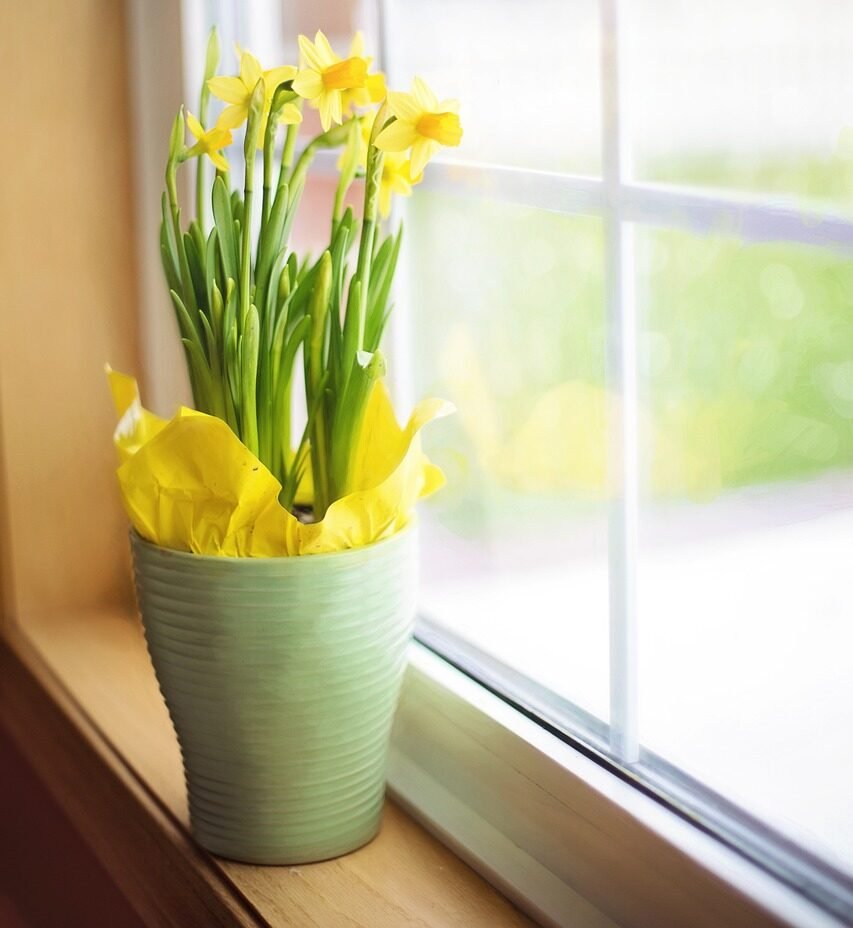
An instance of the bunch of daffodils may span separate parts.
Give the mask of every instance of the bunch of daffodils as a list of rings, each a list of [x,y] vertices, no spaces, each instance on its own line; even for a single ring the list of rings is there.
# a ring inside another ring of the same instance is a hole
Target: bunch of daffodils
[[[449,404],[430,399],[419,405],[405,428],[398,426],[382,379],[387,365],[380,346],[390,310],[390,295],[402,233],[384,229],[394,195],[408,195],[439,148],[459,145],[462,135],[456,100],[441,100],[417,77],[410,93],[389,91],[357,34],[346,57],[339,57],[321,31],[313,40],[299,36],[300,64],[265,69],[250,52],[238,49],[239,74],[218,76],[219,50],[215,29],[209,40],[198,116],[182,109],[174,120],[165,175],[160,243],[163,266],[186,355],[195,410],[182,409],[169,423],[142,409],[134,381],[111,372],[111,384],[120,419],[115,438],[122,460],[119,476],[125,502],[136,530],[153,542],[206,554],[267,555],[312,553],[369,543],[404,526],[417,499],[441,485],[441,473],[419,452],[418,431],[425,422],[449,411]],[[289,236],[312,161],[322,149],[339,149],[339,176],[330,223],[329,246],[317,257],[298,254],[289,248]],[[178,173],[183,163],[196,159],[195,218],[185,227],[178,203]],[[318,111],[321,132],[301,146],[297,145],[306,105]],[[227,154],[241,132],[244,168],[241,187],[233,183]],[[295,384],[304,386],[304,428],[292,435]],[[360,216],[343,204],[354,182],[364,182]],[[212,96],[223,103],[215,120],[208,117]]]

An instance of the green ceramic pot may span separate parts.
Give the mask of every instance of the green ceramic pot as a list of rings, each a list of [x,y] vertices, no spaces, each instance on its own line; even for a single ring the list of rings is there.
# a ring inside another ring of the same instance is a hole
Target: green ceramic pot
[[[413,625],[416,578],[416,532],[410,528],[372,546],[330,554],[283,558],[218,558],[168,550],[132,536],[137,591],[149,652],[181,746],[193,834],[202,846],[223,857],[260,864],[295,864],[331,858],[359,848],[377,834],[382,810],[389,736]]]

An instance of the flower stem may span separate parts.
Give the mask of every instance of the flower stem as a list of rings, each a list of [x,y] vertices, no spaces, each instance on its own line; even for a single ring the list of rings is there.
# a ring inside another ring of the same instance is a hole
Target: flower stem
[[[318,276],[312,293],[310,305],[311,329],[304,350],[306,388],[309,408],[316,410],[311,431],[311,459],[314,490],[314,514],[316,521],[322,519],[332,499],[332,489],[330,482],[329,436],[327,430],[325,403],[323,397],[325,378],[323,367],[326,326],[332,282],[332,261],[330,253],[326,251],[321,258]]]
[[[369,283],[377,218],[379,192],[383,168],[383,154],[375,145],[375,140],[384,125],[386,104],[382,105],[374,121],[368,146],[365,180],[365,194],[362,224],[356,275],[361,284],[357,308],[357,351],[363,350],[367,307],[369,295]]]
[[[243,211],[241,233],[240,288],[240,330],[244,328],[251,301],[250,287],[251,271],[251,221],[253,202],[253,163],[249,160],[246,164]]]
[[[278,187],[281,187],[286,181],[289,172],[293,163],[295,152],[295,147],[298,136],[299,124],[292,124],[287,126],[285,142],[283,149],[278,182]],[[299,103],[301,106],[301,99]]]
[[[166,174],[166,186],[175,240],[179,261],[183,294],[185,303],[193,319],[198,308],[193,284],[186,256],[182,231],[180,225],[180,208],[178,204],[177,183],[177,158],[170,158],[167,163]]]
[[[360,126],[360,120],[354,118],[349,121],[349,131],[342,157],[339,162],[340,177],[336,189],[332,217],[332,236],[334,237],[343,212],[344,199],[354,180],[358,165],[358,161]]]
[[[270,131],[273,120],[269,118],[266,126],[263,153],[263,183],[262,204],[261,221],[265,224],[269,215],[270,205],[270,192],[272,180],[273,150],[275,135],[274,131]]]

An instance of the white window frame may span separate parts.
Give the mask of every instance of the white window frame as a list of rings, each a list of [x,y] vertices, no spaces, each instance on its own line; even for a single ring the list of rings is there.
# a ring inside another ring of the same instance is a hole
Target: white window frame
[[[568,743],[420,642],[414,643],[393,737],[389,776],[391,794],[542,924],[591,928],[619,925],[750,925],[836,926],[843,923],[764,870],[660,803],[626,776],[617,775],[580,742]],[[458,197],[485,198],[559,213],[600,217],[605,225],[607,376],[610,393],[633,400],[637,392],[637,324],[633,288],[635,223],[706,234],[725,229],[746,241],[798,243],[853,254],[853,222],[837,213],[805,210],[791,198],[726,194],[632,181],[624,104],[620,81],[619,0],[601,0],[602,176],[595,178],[472,163],[433,162],[422,187]],[[146,389],[155,410],[165,413],[187,392],[156,248],[161,180],[159,150],[181,98],[195,95],[206,21],[226,18],[230,32],[239,28],[236,0],[182,0],[177,42],[174,4],[167,0],[128,0],[130,58],[140,161],[135,165],[140,266],[142,350]],[[608,451],[619,491],[610,502],[609,527],[611,693],[609,754],[628,769],[640,757],[637,724],[637,628],[635,606],[638,500],[636,402],[612,408]],[[252,0],[252,20],[281,19],[281,0]],[[393,83],[395,66],[385,47],[381,57]],[[390,336],[405,351],[405,332],[398,327]],[[384,32],[383,0],[378,0],[380,38]],[[405,258],[399,276],[405,287]]]

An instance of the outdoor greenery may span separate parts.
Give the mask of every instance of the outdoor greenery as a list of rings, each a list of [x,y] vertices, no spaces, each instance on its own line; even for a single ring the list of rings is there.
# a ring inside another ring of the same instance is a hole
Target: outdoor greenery
[[[606,498],[606,423],[603,237],[600,221],[485,202],[461,203],[447,197],[421,194],[412,207],[411,235],[421,259],[412,282],[418,387],[441,391],[457,404],[460,415],[433,432],[429,449],[450,473],[450,490],[436,506],[459,517],[462,528],[482,505],[502,524],[537,498],[576,508]],[[853,466],[853,262],[836,252],[781,244],[750,245],[724,233],[708,237],[641,227],[638,233],[638,302],[640,317],[641,432],[644,492],[657,497],[707,500],[730,488],[807,477]],[[813,197],[831,201],[843,182],[823,164],[801,164],[800,185],[791,180],[792,164],[783,163],[743,180],[754,189],[776,189],[784,182],[799,190],[806,182]],[[702,160],[681,168],[680,180],[703,185],[714,184],[713,166]],[[426,271],[434,264],[446,268],[440,282]],[[443,235],[434,233],[440,215]]]

